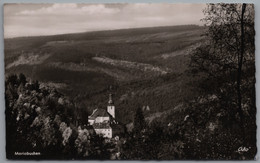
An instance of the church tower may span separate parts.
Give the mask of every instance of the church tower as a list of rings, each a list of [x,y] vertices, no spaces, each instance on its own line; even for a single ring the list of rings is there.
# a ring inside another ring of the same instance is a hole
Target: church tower
[[[112,95],[110,92],[109,97],[109,99],[107,108],[107,112],[114,118],[115,118],[115,107],[112,99]]]

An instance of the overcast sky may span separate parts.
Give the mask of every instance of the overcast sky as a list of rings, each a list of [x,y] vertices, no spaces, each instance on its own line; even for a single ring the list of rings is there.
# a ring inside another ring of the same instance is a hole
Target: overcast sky
[[[129,28],[178,25],[191,24],[203,25],[200,21],[203,16],[202,10],[205,8],[206,4],[148,4],[150,3],[142,4],[61,4],[5,4],[4,9],[4,34],[5,38],[25,36],[48,35],[83,32],[88,31],[107,30]]]

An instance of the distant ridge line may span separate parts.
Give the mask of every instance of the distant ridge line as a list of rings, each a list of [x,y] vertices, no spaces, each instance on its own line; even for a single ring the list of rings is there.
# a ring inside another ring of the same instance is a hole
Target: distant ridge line
[[[90,34],[96,34],[120,32],[135,31],[135,32],[145,30],[143,29],[147,30],[152,31],[160,29],[165,30],[165,29],[176,28],[176,29],[181,27],[181,28],[185,27],[189,27],[200,28],[204,28],[204,26],[193,24],[186,24],[188,25],[183,25],[165,26],[161,26],[147,27],[129,28],[117,29],[105,30],[87,31],[83,32],[67,33],[62,34],[46,35],[28,36],[22,36],[16,37],[4,38],[4,40],[22,39],[30,38],[45,37],[43,38],[56,37],[66,37],[75,35]]]

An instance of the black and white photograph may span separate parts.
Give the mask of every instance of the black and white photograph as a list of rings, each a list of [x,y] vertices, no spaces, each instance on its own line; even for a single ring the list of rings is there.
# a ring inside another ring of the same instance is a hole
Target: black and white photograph
[[[255,30],[255,13],[254,4],[248,3],[5,3],[3,7],[5,95],[5,127],[6,159],[11,160],[255,160],[257,151],[256,101]]]

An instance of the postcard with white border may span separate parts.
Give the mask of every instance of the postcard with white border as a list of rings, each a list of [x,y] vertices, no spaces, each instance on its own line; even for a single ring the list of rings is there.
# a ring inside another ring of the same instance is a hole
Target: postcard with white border
[[[254,4],[242,3],[216,3],[212,4],[170,3],[26,3],[5,3],[4,8],[5,113],[6,121],[6,158],[12,160],[254,160],[257,152],[256,142],[255,35],[254,23],[255,17]]]

